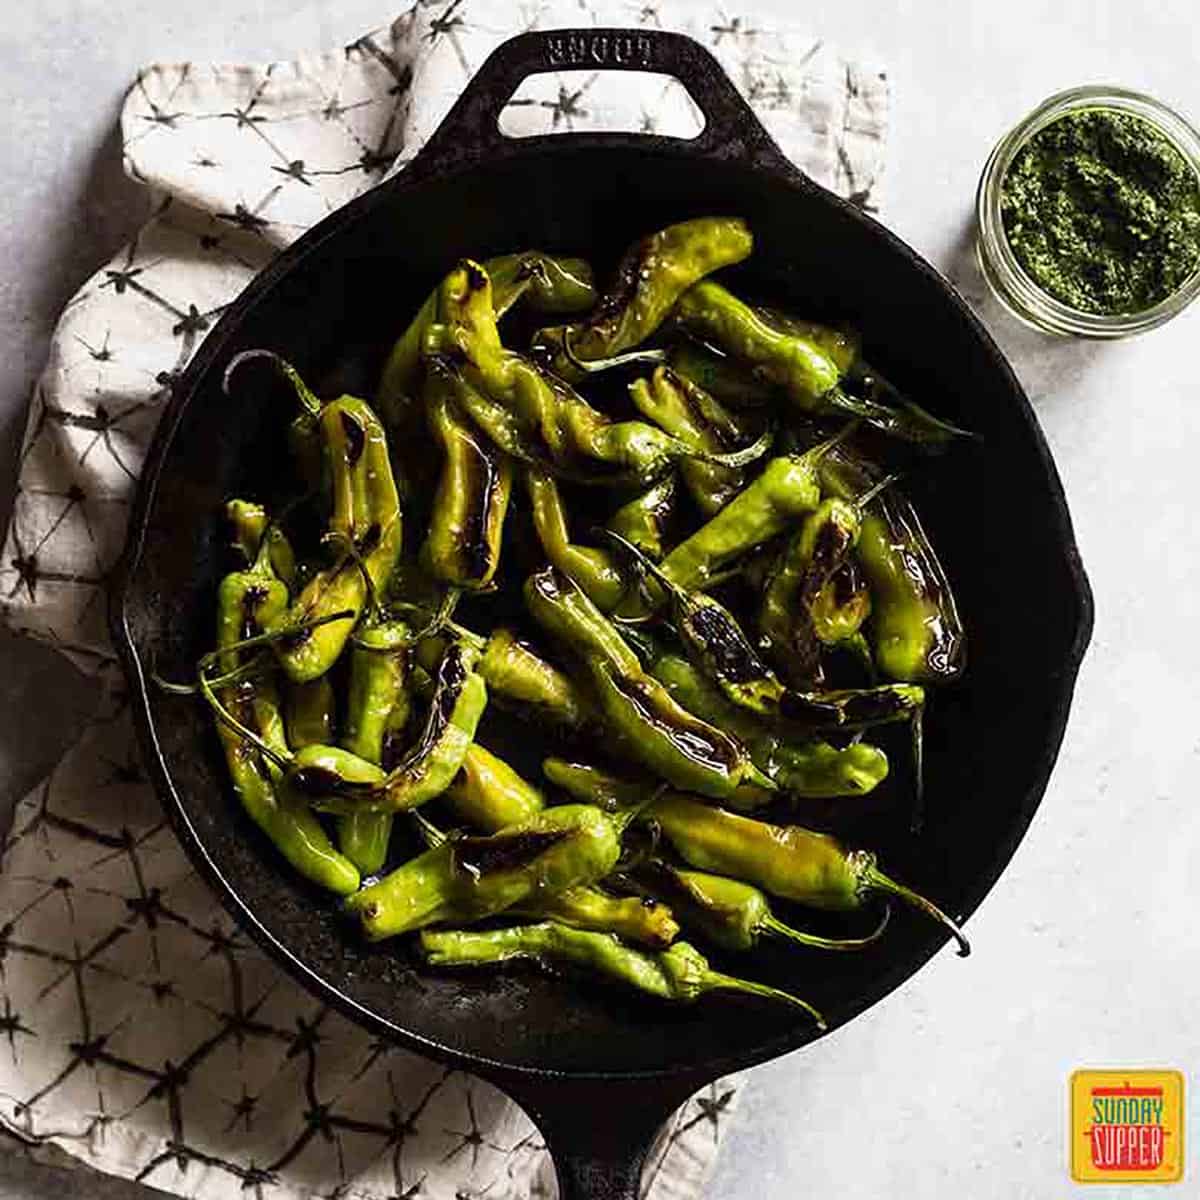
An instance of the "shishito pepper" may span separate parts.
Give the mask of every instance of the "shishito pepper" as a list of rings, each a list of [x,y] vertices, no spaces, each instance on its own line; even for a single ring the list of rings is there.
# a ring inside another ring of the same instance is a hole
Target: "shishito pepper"
[[[639,344],[656,331],[685,290],[711,272],[741,261],[750,255],[754,240],[745,222],[739,218],[707,217],[676,223],[637,241],[625,254],[617,269],[614,283],[586,319],[574,325],[546,328],[535,336],[534,349],[558,375],[569,380],[581,375],[571,358],[585,362],[610,357]],[[569,339],[569,350],[564,349],[564,341]]]
[[[666,367],[659,366],[648,379],[639,378],[630,385],[629,394],[639,412],[667,432],[709,454],[726,452],[749,440],[740,425],[722,405],[697,385]],[[690,494],[703,516],[711,517],[741,491],[746,481],[746,471],[699,460],[683,462],[680,472]]]
[[[804,412],[823,417],[857,417],[888,435],[920,443],[943,443],[963,433],[896,393],[894,407],[868,395],[854,395],[839,385],[859,355],[857,340],[836,330],[792,318],[773,309],[752,307],[711,279],[698,282],[680,297],[673,314],[678,325],[696,338],[712,344],[740,362],[752,377],[777,388]]]
[[[284,713],[288,744],[294,749],[313,744],[328,744],[333,738],[336,700],[333,687],[327,676],[299,684],[288,682],[285,689]]]
[[[383,427],[368,404],[346,394],[322,406],[293,367],[269,353],[266,357],[292,383],[306,419],[320,441],[329,476],[332,505],[328,535],[336,555],[333,564],[315,573],[272,627],[273,631],[303,629],[272,644],[279,661],[289,678],[300,684],[323,675],[340,655],[353,629],[353,620],[319,623],[322,617],[347,610],[356,619],[366,603],[369,591],[382,592],[400,551],[402,527],[400,503]],[[227,370],[226,381],[239,362],[260,353],[253,350],[234,359]]]
[[[493,310],[490,279],[481,265],[465,259],[446,278],[439,293],[439,321],[426,332],[425,357],[447,357],[460,368],[469,388],[460,393],[461,403],[475,421],[508,455],[580,482],[616,484],[649,484],[667,472],[676,461],[704,455],[654,426],[640,421],[617,421],[593,407],[567,383],[523,355],[502,346]],[[761,455],[767,446],[761,438],[758,443],[729,455],[713,456],[716,461],[738,466]]]
[[[873,892],[897,896],[941,923],[956,939],[961,957],[970,953],[969,944],[957,925],[932,902],[879,871],[875,854],[861,850],[847,851],[831,836],[795,825],[777,826],[718,809],[676,792],[657,797],[644,812],[656,821],[673,849],[694,868],[747,881],[777,896],[815,907],[833,910],[857,910]]]
[[[245,811],[298,872],[320,886],[340,894],[349,894],[359,886],[359,874],[354,865],[334,848],[321,825],[302,799],[290,792],[277,762],[242,737],[225,720],[218,720],[217,727],[232,782]],[[225,675],[239,666],[240,655],[233,645],[256,634],[283,614],[287,605],[287,589],[267,566],[265,549],[251,569],[226,575],[219,588],[216,638],[220,671]],[[221,705],[278,756],[287,756],[288,749],[276,687],[271,679],[251,677],[219,690]]]
[[[823,676],[820,648],[850,639],[859,629],[870,607],[868,588],[841,597],[832,586],[838,574],[853,566],[852,552],[859,539],[864,517],[872,501],[895,481],[889,475],[852,500],[835,496],[824,499],[788,542],[768,578],[759,615],[759,629],[769,655],[794,686],[804,688],[820,682]]]
[[[901,682],[940,683],[954,679],[965,667],[966,645],[964,630],[949,581],[913,505],[894,487],[883,493],[864,517],[855,552],[871,591],[872,615],[867,627],[875,663],[884,676]],[[878,482],[878,471],[840,447],[818,464],[823,488],[834,495],[849,500]]]
[[[554,257],[535,250],[490,258],[483,265],[492,280],[494,310],[498,319],[523,295],[531,308],[544,313],[579,313],[592,308],[597,298],[590,265],[583,259]],[[383,370],[377,398],[382,409],[389,413],[419,393],[421,384],[421,358],[426,331],[437,319],[438,293],[436,289],[426,299],[392,350]]]
[[[601,878],[612,870],[620,855],[621,832],[626,818],[611,818],[592,805],[565,805],[544,810],[529,820],[487,836],[450,840],[429,850],[347,900],[346,909],[358,917],[365,935],[373,942],[433,924],[474,921],[498,913],[536,895],[554,893]]]
[[[689,931],[693,931],[723,949],[734,951],[750,951],[764,938],[774,938],[824,950],[849,951],[863,949],[878,940],[888,923],[888,909],[877,927],[866,937],[828,938],[795,928],[779,920],[772,911],[766,896],[759,888],[739,880],[678,867],[658,859],[640,865],[624,881],[640,894],[645,894],[669,904]]]
[[[616,933],[627,941],[657,948],[669,945],[679,930],[668,907],[657,902],[613,896],[594,886],[579,884],[559,893],[532,895],[509,910],[512,914],[540,920],[549,918],[572,927]],[[503,761],[476,743],[469,749],[459,775],[443,797],[454,816],[487,835],[532,820],[545,807],[542,794]]]
[[[499,565],[502,534],[513,481],[513,461],[484,436],[459,408],[452,382],[438,362],[432,361],[424,384],[429,427],[442,455],[442,466],[423,551],[423,561],[435,578],[451,586],[476,591],[490,587]]]
[[[758,996],[803,1008],[823,1030],[826,1024],[820,1013],[805,1001],[778,989],[713,971],[704,956],[687,942],[676,942],[668,949],[654,955],[625,946],[611,934],[580,931],[552,922],[484,931],[423,931],[420,946],[431,966],[456,967],[495,965],[516,960],[529,960],[552,967],[570,965],[668,1001],[690,1002],[711,991],[728,991]]]
[[[455,636],[481,654],[477,669],[500,707],[507,706],[518,714],[536,720],[544,720],[562,729],[579,729],[590,719],[591,707],[573,680],[520,639],[507,627],[499,626],[486,638],[451,622]],[[415,649],[417,661],[427,670],[434,670],[444,651],[445,639],[431,636],[420,640]]]
[[[524,473],[534,527],[548,562],[576,582],[591,600],[603,611],[610,611],[618,605],[626,589],[626,582],[620,570],[606,551],[570,542],[566,510],[557,481],[548,473],[536,467],[526,467]]]
[[[760,720],[751,712],[735,707],[686,660],[676,655],[661,654],[649,666],[650,671],[686,709],[736,735],[758,767],[787,795],[810,797],[860,796],[873,790],[888,774],[888,760],[882,749],[860,741],[839,749],[826,742],[796,737]],[[738,807],[762,807],[744,794]]]
[[[478,743],[474,743],[467,751],[459,772],[444,794],[444,799],[455,817],[473,828],[488,833],[531,819],[545,807],[545,800],[538,790],[519,775],[510,765]]]
[[[672,473],[621,506],[606,523],[607,529],[623,537],[645,554],[656,560],[663,556],[668,528],[674,515],[677,486],[676,476]]]
[[[264,537],[268,543],[268,559],[271,570],[290,590],[293,586],[296,575],[296,563],[294,551],[284,531],[269,520],[266,509],[261,503],[239,499],[232,499],[226,503],[225,512],[233,534],[233,540],[248,565],[256,561]]]
[[[587,669],[599,709],[607,725],[632,757],[671,783],[719,799],[729,796],[744,782],[773,786],[754,766],[741,743],[682,708],[659,682],[643,671],[639,659],[608,620],[574,583],[549,567],[526,580],[525,597],[530,614]]]
[[[339,814],[388,813],[412,809],[445,792],[460,769],[487,702],[487,688],[477,670],[478,653],[455,642],[448,646],[443,656],[424,729],[415,744],[396,765],[386,772],[343,749],[312,746],[298,751],[290,764],[289,776],[296,789],[311,797],[315,808]]]
[[[360,627],[351,643],[349,686],[341,745],[345,750],[387,771],[396,764],[411,709],[407,683],[411,634],[406,624],[396,620],[371,620]],[[394,817],[391,813],[354,812],[338,818],[338,841],[343,852],[367,875],[378,871],[386,860]]]
[[[702,590],[715,575],[732,560],[784,531],[790,524],[815,509],[821,500],[816,464],[824,451],[819,447],[802,455],[789,455],[772,458],[757,477],[693,534],[669,553],[660,564],[662,571],[676,584],[685,588]]]

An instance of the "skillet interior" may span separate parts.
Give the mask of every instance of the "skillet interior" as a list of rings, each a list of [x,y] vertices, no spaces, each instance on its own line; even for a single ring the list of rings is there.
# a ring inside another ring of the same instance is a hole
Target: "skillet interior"
[[[216,513],[230,494],[271,497],[290,486],[278,407],[244,386],[224,397],[219,374],[233,352],[258,345],[276,349],[316,381],[352,359],[361,378],[370,379],[384,348],[449,264],[465,252],[479,257],[532,245],[588,255],[603,270],[636,235],[683,217],[726,211],[749,218],[757,246],[738,283],[807,315],[849,319],[865,331],[868,355],[930,409],[979,431],[983,438],[906,479],[955,583],[968,631],[971,663],[964,683],[934,697],[927,727],[927,827],[919,841],[907,835],[908,803],[903,777],[875,802],[844,801],[848,839],[878,849],[888,869],[960,914],[976,906],[1009,858],[1038,802],[1055,754],[1089,620],[1088,598],[1054,470],[1021,390],[998,352],[940,281],[879,227],[861,219],[793,175],[765,173],[647,145],[606,149],[540,141],[505,157],[423,180],[401,176],[338,218],[286,273],[270,272],[219,326],[196,357],[160,433],[156,486],[143,507],[144,538],[133,540],[122,610],[136,668],[182,678],[209,641],[215,585],[228,564]],[[235,807],[204,711],[148,687],[143,723],[183,839],[229,905],[305,982],[371,1025],[420,1047],[475,1064],[580,1074],[655,1073],[707,1064],[713,1072],[765,1058],[810,1039],[811,1027],[781,1008],[716,1001],[678,1010],[524,973],[448,977],[415,969],[398,947],[364,948],[342,926],[328,900],[305,888]],[[900,983],[944,941],[939,931],[915,915],[899,912],[884,940],[863,954],[836,956],[788,949],[725,965],[803,994],[840,1025]]]

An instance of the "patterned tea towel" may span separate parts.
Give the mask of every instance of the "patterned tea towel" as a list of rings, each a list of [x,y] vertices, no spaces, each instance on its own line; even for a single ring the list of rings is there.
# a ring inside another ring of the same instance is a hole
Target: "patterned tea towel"
[[[815,179],[868,207],[877,205],[889,99],[884,73],[841,58],[819,38],[774,27],[724,5],[583,0],[445,0],[419,3],[386,31],[369,34],[333,53],[265,66],[154,65],[141,72],[123,108],[126,169],[156,195],[155,216],[132,243],[82,287],[61,317],[30,411],[15,508],[0,566],[0,590],[9,623],[59,647],[96,680],[100,709],[79,743],[17,810],[0,877],[0,1121],[29,1144],[58,1148],[96,1168],[191,1197],[493,1197],[548,1195],[555,1187],[543,1145],[524,1114],[489,1085],[380,1042],[319,1004],[285,977],[232,926],[177,846],[137,757],[122,684],[104,627],[104,581],[123,543],[129,502],[148,441],[175,379],[222,310],[280,247],[413,156],[491,48],[520,30],[594,24],[663,27],[691,33],[711,48],[784,150]],[[539,76],[521,88],[503,114],[507,132],[624,129],[687,133],[697,122],[683,89],[654,76]],[[651,1159],[644,1187],[657,1200],[689,1200],[702,1190],[739,1087],[726,1079],[693,1099],[674,1118]]]

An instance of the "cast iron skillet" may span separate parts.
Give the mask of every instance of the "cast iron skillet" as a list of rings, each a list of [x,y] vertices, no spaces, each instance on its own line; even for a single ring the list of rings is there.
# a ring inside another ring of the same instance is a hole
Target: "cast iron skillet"
[[[1091,630],[1092,603],[1057,474],[1025,395],[1005,359],[963,301],[931,267],[879,224],[809,181],[782,156],[708,52],[686,37],[654,31],[589,30],[522,35],[503,45],[485,64],[420,155],[403,173],[332,215],[274,261],[229,309],[192,359],[164,415],[143,473],[112,605],[112,628],[130,680],[140,737],[168,812],[191,858],[238,921],[306,987],[362,1024],[426,1055],[472,1070],[509,1092],[539,1124],[556,1158],[563,1194],[633,1197],[647,1146],[666,1116],[699,1087],[721,1075],[800,1047],[815,1037],[811,1023],[777,1007],[718,1001],[679,1010],[526,973],[476,977],[433,975],[394,947],[366,948],[342,927],[332,905],[298,880],[235,808],[206,712],[151,685],[149,670],[184,678],[209,639],[215,584],[229,564],[215,514],[230,494],[272,497],[287,485],[280,410],[247,387],[222,395],[221,371],[234,353],[258,345],[280,351],[312,379],[368,391],[385,347],[452,261],[533,246],[582,253],[609,265],[635,236],[687,216],[725,212],[748,217],[757,245],[736,283],[808,314],[850,319],[866,334],[869,357],[935,411],[983,435],[907,481],[959,590],[972,657],[964,683],[936,697],[928,724],[928,815],[924,836],[909,836],[903,781],[874,803],[845,802],[857,815],[845,836],[879,850],[890,868],[962,916],[976,908],[1009,860],[1041,799],[1063,732],[1076,673]],[[511,140],[497,132],[497,114],[527,74],[564,69],[654,69],[682,80],[707,121],[696,139],[594,133]],[[937,927],[905,912],[877,946],[859,956],[767,951],[746,972],[805,995],[841,1026],[913,974],[946,941]]]

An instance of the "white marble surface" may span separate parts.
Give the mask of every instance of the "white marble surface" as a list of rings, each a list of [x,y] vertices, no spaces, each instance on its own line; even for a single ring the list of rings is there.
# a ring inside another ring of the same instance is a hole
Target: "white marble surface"
[[[885,220],[960,283],[1004,345],[1031,394],[1062,472],[1097,601],[1097,625],[1062,755],[1044,804],[1016,859],[970,925],[977,953],[964,963],[946,953],[872,1012],[811,1050],[758,1069],[710,1192],[714,1196],[763,1200],[865,1200],[886,1195],[911,1200],[1044,1200],[1088,1192],[1066,1177],[1066,1085],[1072,1068],[1089,1065],[1200,1067],[1200,806],[1200,651],[1194,633],[1200,610],[1200,541],[1195,532],[1200,420],[1195,347],[1200,338],[1200,309],[1142,340],[1104,346],[1052,341],[1020,330],[985,300],[970,255],[970,206],[980,165],[996,136],[1044,95],[1072,84],[1103,80],[1144,88],[1200,119],[1200,28],[1194,0],[1104,0],[902,3],[846,0],[799,15],[845,47],[875,52],[895,82],[894,137]],[[0,262],[0,434],[14,436],[56,307],[137,221],[137,194],[119,182],[111,133],[117,102],[138,64],[151,58],[285,56],[301,48],[335,45],[392,14],[382,0],[214,0],[195,8],[144,0],[45,0],[41,5],[5,5],[0,20],[0,163],[6,183]],[[69,731],[77,698],[66,673],[2,644],[0,778],[12,792]],[[69,1177],[0,1158],[0,1197],[44,1198],[74,1189]],[[729,12],[785,14],[790,0],[744,0]],[[1167,1194],[1200,1195],[1200,1154],[1192,1149],[1186,1184]],[[1195,1074],[1189,1104],[1193,1147],[1200,1133]],[[103,1194],[128,1200],[143,1191],[116,1185]],[[1156,1196],[1155,1189],[1127,1187],[1121,1197]]]

